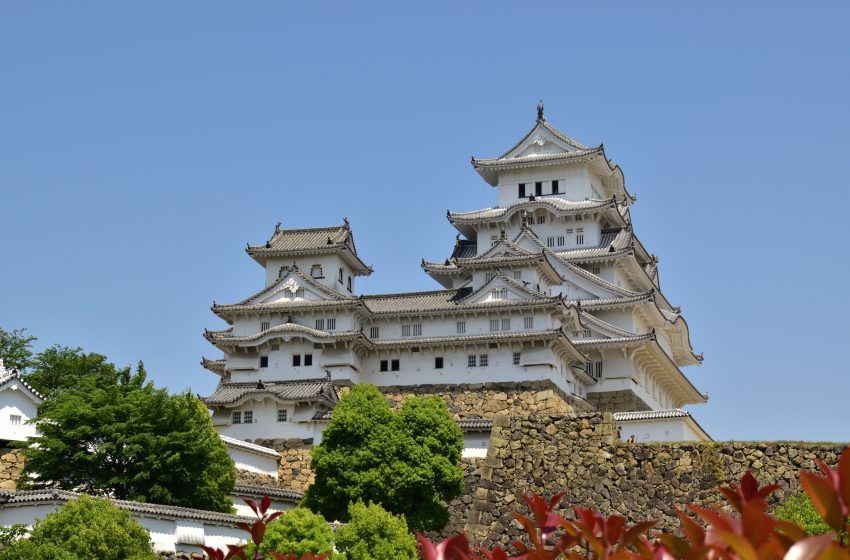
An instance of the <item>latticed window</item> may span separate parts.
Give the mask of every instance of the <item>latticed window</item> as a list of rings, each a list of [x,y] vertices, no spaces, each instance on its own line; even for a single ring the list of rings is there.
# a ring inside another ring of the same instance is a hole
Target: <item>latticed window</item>
[[[304,297],[304,289],[302,288],[298,288],[295,292],[295,298],[298,299],[303,299]]]
[[[601,267],[597,266],[593,266],[595,267],[591,267],[591,270],[592,274],[599,275],[601,272]]]
[[[22,419],[21,415],[10,414],[9,419],[9,425],[13,427],[16,427],[21,425]]]
[[[286,422],[288,417],[288,411],[285,409],[278,409],[277,412],[277,422]]]
[[[558,246],[564,246],[565,244],[565,237],[563,236],[558,236],[556,240],[557,247]]]
[[[334,318],[328,318],[326,322],[327,326],[327,330],[334,330],[336,327],[336,319]]]
[[[456,325],[458,334],[462,334],[466,332],[466,325],[465,321],[458,321]]]
[[[444,358],[440,356],[436,357],[435,358],[435,369],[442,369],[444,366]]]
[[[314,264],[311,268],[311,277],[314,278],[323,278],[323,270],[320,264]]]
[[[269,329],[270,327],[270,321],[262,321],[261,324],[260,329],[261,331],[265,331]]]
[[[534,325],[534,318],[532,317],[525,317],[524,320],[524,328],[527,329],[532,329]]]
[[[513,362],[512,360],[513,365],[519,365],[521,361],[521,353],[519,352],[514,352],[513,355]]]
[[[241,411],[233,411],[232,414],[232,421],[231,419],[232,424],[238,424],[242,423],[242,415]]]
[[[495,277],[495,273],[493,272],[487,272],[485,275],[485,282],[490,282]]]
[[[522,271],[520,270],[515,270],[517,271],[513,271],[513,278],[517,280],[521,280],[522,276]]]
[[[253,411],[244,411],[243,414],[243,423],[244,423],[248,424],[253,423]]]
[[[370,328],[370,338],[379,338],[379,327],[375,326],[371,327]]]
[[[407,324],[403,325],[402,326],[402,336],[411,336],[411,325]]]
[[[508,317],[507,319],[502,319],[501,322],[501,330],[506,331],[511,329],[511,321]]]
[[[539,224],[544,224],[546,221],[546,216],[544,215],[540,215],[536,217],[536,223]],[[538,193],[538,195],[541,194],[543,193]]]
[[[325,328],[325,320],[323,319],[316,319],[315,324],[316,331],[317,330],[324,330]]]
[[[413,336],[421,336],[422,332],[422,324],[413,324],[412,326]]]
[[[380,372],[384,372],[388,371],[388,367],[389,363],[388,360],[380,360],[379,367]]]
[[[477,356],[475,355],[469,355],[468,358],[468,367],[476,367],[477,363]]]
[[[499,329],[499,320],[497,319],[491,319],[490,322],[490,331],[498,331]]]
[[[547,240],[547,247],[551,247],[550,248],[555,246],[555,238],[553,237],[548,237]]]
[[[307,366],[311,366],[313,361],[313,357],[312,354],[305,354],[304,357],[304,365]]]
[[[584,244],[584,239],[583,228],[576,228],[576,244],[580,245]]]
[[[268,356],[261,356],[260,359],[260,368],[264,368],[268,367],[269,361],[269,360]]]
[[[391,371],[399,371],[400,367],[400,360],[396,359],[392,359],[394,360],[391,360]]]
[[[479,357],[479,366],[484,367],[488,365],[488,355],[486,354],[481,354]]]

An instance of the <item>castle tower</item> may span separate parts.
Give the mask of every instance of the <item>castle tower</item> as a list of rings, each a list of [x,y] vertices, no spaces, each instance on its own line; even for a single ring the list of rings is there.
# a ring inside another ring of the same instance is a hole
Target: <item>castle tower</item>
[[[225,331],[207,331],[205,336],[224,353],[224,359],[204,360],[204,366],[222,377],[216,392],[205,399],[222,434],[241,439],[319,439],[342,386],[363,382],[374,383],[396,402],[411,394],[440,394],[453,414],[474,433],[487,423],[476,422],[503,411],[520,414],[602,410],[614,411],[626,433],[645,439],[704,439],[708,437],[681,407],[707,400],[682,373],[679,367],[701,363],[690,345],[687,323],[661,293],[656,260],[634,235],[629,209],[636,199],[626,189],[622,170],[608,160],[603,147],[587,148],[547,123],[541,103],[533,129],[497,159],[471,159],[475,169],[497,192],[498,206],[470,212],[448,212],[448,221],[459,232],[452,254],[441,262],[422,261],[422,268],[445,288],[435,291],[356,296],[353,278],[373,272],[358,256],[348,221],[339,227],[275,231],[267,243],[246,249],[265,269],[265,288],[240,303],[213,306],[213,311],[232,326]],[[660,420],[678,427],[657,430]]]

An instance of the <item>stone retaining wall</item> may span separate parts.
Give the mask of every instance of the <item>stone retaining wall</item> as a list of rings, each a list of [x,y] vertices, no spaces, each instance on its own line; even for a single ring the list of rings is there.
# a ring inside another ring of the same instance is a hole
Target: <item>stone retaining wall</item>
[[[23,456],[19,450],[11,447],[0,447],[0,489],[5,490],[15,490],[16,486],[16,482],[20,477],[21,472],[24,466],[24,460]]]
[[[312,443],[305,443],[302,439],[295,438],[293,439],[256,439],[252,443],[277,450],[280,454],[281,458],[278,469],[278,477],[277,486],[299,492],[304,492],[313,481],[313,474],[310,468],[310,451],[312,447]]]
[[[782,481],[783,487],[773,498],[773,503],[799,491],[798,472],[802,469],[816,469],[815,458],[834,464],[846,444],[831,444],[771,442],[733,442],[632,444],[616,441],[616,427],[611,413],[518,417],[496,416],[487,457],[479,470],[480,481],[473,493],[464,529],[473,542],[490,547],[497,543],[506,544],[521,534],[510,511],[528,512],[521,496],[534,492],[547,496],[563,491],[568,492],[562,503],[594,508],[605,514],[619,513],[632,521],[658,519],[660,529],[674,530],[679,526],[675,511],[687,503],[705,504],[720,501],[717,485],[739,479],[749,468],[762,484]]]
[[[495,415],[508,412],[512,415],[523,416],[534,414],[563,414],[586,410],[591,406],[587,403],[567,395],[548,381],[533,381],[531,382],[409,386],[392,386],[380,387],[381,392],[389,399],[392,407],[397,409],[408,397],[418,396],[438,395],[445,401],[449,411],[456,419],[473,418],[491,418]]]

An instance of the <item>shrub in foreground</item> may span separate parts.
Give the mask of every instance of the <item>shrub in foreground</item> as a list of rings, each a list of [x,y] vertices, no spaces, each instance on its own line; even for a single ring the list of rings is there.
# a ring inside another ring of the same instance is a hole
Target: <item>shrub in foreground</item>
[[[30,538],[18,540],[0,552],[0,560],[156,560],[152,551],[148,531],[132,518],[128,512],[115,506],[107,500],[82,496],[77,499],[69,501],[58,510],[35,523]]]
[[[340,553],[344,553],[346,560],[381,560],[385,559],[412,560],[417,559],[415,539],[409,531],[404,515],[395,516],[385,510],[379,505],[371,503],[367,506],[360,502],[348,505],[350,521],[338,529],[336,535],[336,546]]]
[[[317,554],[333,552],[333,542],[334,534],[327,522],[321,515],[313,513],[305,508],[296,508],[286,513],[267,525],[263,544],[259,548],[259,552],[263,555],[267,555],[271,551],[299,556],[309,553]],[[250,558],[257,549],[255,543],[250,543],[246,549],[246,555]]]

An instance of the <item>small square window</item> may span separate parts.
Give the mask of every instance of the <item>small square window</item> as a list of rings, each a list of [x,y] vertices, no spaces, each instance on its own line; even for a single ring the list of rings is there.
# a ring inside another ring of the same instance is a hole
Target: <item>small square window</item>
[[[327,319],[327,330],[334,330],[336,327],[336,319],[334,318],[330,318],[332,319]]]
[[[402,336],[404,337],[411,336],[411,325],[407,324],[403,325],[402,326]]]
[[[269,364],[269,357],[267,356],[260,356],[260,367],[263,368],[267,368]]]
[[[547,237],[547,243],[546,241],[547,247],[551,247],[550,248],[555,246],[555,238],[553,237]]]
[[[413,335],[416,336],[421,336],[422,332],[422,324],[414,324],[413,326],[412,324],[413,330]]]
[[[379,338],[379,327],[370,327],[370,338]]]
[[[513,278],[517,280],[521,280],[522,276],[522,271],[520,270],[515,270],[517,271],[513,271]]]
[[[379,370],[382,372],[387,372],[389,368],[389,364],[388,360],[380,360],[380,365]]]
[[[542,195],[542,182],[535,182],[535,193],[538,197]]]
[[[286,422],[287,420],[287,415],[288,411],[284,409],[278,409],[277,412],[277,422]]]
[[[468,358],[468,367],[476,367],[477,363],[477,356],[475,355],[469,355]]]
[[[525,317],[524,320],[524,328],[527,329],[532,329],[534,326],[534,318],[532,317]]]
[[[499,329],[499,320],[497,319],[491,319],[490,322],[490,331],[498,331]]]
[[[399,371],[400,367],[400,362],[398,359],[394,359],[392,360],[391,361],[391,371]]]
[[[244,411],[243,414],[243,423],[248,424],[253,423],[253,411]]]
[[[304,365],[307,366],[311,366],[312,364],[313,358],[312,354],[305,354],[304,357]]]
[[[591,267],[591,272],[596,275],[599,275],[601,272],[601,267],[597,266],[593,266],[595,267]]]
[[[301,366],[301,355],[299,354],[293,354],[292,359],[292,365],[293,367],[297,367]]]
[[[551,182],[552,190],[552,194],[559,194],[559,180],[552,180]]]
[[[502,319],[501,322],[501,330],[505,331],[510,330],[511,330],[511,321],[508,317],[508,319]]]
[[[261,324],[260,330],[263,331],[269,330],[270,326],[270,322],[268,321],[262,321]]]
[[[466,326],[465,321],[458,321],[456,325],[458,334],[462,334],[466,332]]]
[[[521,353],[519,352],[514,352],[513,355],[513,365],[519,365],[521,361]]]
[[[522,198],[526,197],[526,188],[525,190],[526,185],[524,183],[520,183],[519,185],[518,183],[518,198]]]
[[[537,215],[536,222],[538,224],[544,224],[546,221],[546,216],[544,215],[539,215],[538,217]]]
[[[241,411],[233,411],[232,414],[232,424],[241,424],[242,422],[242,415]]]
[[[10,414],[9,418],[9,422],[10,426],[16,427],[21,425],[22,418],[21,415]]]
[[[483,354],[479,356],[479,364],[482,368],[488,365],[488,356],[487,354]]]
[[[325,323],[324,319],[316,319],[315,324],[316,331],[317,330],[324,330],[325,328]]]
[[[435,357],[435,369],[443,369],[444,365],[444,358],[442,357]]]

